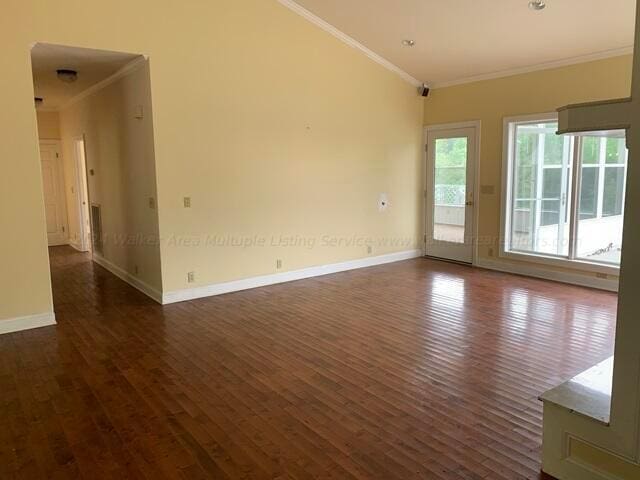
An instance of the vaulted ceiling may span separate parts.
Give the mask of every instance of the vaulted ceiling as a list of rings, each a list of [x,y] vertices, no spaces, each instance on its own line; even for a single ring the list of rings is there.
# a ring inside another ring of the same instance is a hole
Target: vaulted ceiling
[[[529,0],[295,0],[298,4],[419,80],[437,85],[458,82],[476,77],[528,68],[542,64],[578,61],[630,52],[633,44],[636,0],[546,0],[546,9],[536,12],[528,7]],[[408,47],[401,45],[404,39],[415,40],[415,46]]]

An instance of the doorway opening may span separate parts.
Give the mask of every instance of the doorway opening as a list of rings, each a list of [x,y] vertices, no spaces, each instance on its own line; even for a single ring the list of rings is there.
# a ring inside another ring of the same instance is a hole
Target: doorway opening
[[[479,135],[480,125],[475,122],[462,124],[427,127],[426,134],[426,187],[425,191],[426,203],[425,255],[432,257],[471,264],[475,259],[476,238],[475,229],[477,224],[476,213],[476,183]]]
[[[153,126],[149,59],[139,54],[39,43],[31,49],[34,97],[38,125],[47,229],[51,263],[84,263],[83,269],[102,267],[157,300],[161,299],[161,282]],[[56,282],[52,274],[55,307]]]

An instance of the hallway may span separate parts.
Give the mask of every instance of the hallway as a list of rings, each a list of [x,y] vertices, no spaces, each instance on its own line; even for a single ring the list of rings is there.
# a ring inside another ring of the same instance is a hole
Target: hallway
[[[522,479],[539,479],[542,407],[538,394],[611,355],[617,295],[609,293],[423,259],[412,260],[162,307],[69,247],[50,248],[55,310],[59,325],[0,336],[0,478],[233,479],[237,478]]]

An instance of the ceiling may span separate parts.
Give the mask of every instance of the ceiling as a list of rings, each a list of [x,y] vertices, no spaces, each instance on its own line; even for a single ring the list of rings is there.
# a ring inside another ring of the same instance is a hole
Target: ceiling
[[[33,48],[31,52],[35,97],[40,97],[44,99],[41,109],[58,109],[75,96],[87,89],[112,75],[129,63],[141,57],[140,55],[125,53],[38,43]],[[56,69],[71,69],[78,72],[77,82],[72,83],[65,83],[57,79]]]
[[[634,41],[635,0],[546,0],[546,8],[539,12],[528,8],[527,0],[297,0],[296,3],[417,79],[435,86],[459,82],[502,72],[507,73],[543,64],[592,58],[629,52]],[[402,46],[402,39],[412,39],[416,43],[414,47]],[[283,4],[292,3],[287,0],[280,0]]]

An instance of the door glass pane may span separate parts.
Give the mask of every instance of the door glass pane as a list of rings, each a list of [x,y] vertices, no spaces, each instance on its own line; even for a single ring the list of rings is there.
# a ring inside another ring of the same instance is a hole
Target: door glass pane
[[[545,124],[546,128],[551,130],[553,132],[544,134],[544,165],[562,165],[564,144],[564,137],[554,134],[557,128],[556,124]]]
[[[549,169],[545,168],[543,171],[542,211],[541,226],[557,225],[560,220],[561,208],[562,182],[562,170],[558,168]]]
[[[533,239],[532,235],[534,215],[536,204],[535,200],[537,177],[536,161],[538,148],[537,135],[519,127],[516,139],[516,155],[514,169],[514,200],[512,218],[512,249],[521,250],[533,250]]]
[[[598,163],[600,147],[600,138],[594,137],[583,137],[582,158],[582,164],[585,165],[596,164]]]
[[[623,209],[623,195],[625,179],[625,167],[606,167],[605,170],[603,192],[603,217],[622,215]]]
[[[583,166],[582,169],[582,177],[580,195],[580,220],[584,220],[596,218],[597,214],[598,193],[599,173],[599,168]]]
[[[557,129],[557,123],[517,124],[515,139],[515,154],[512,179],[511,250],[564,256],[568,255],[569,240],[568,189],[571,183],[571,139],[554,134]]]
[[[582,171],[579,195],[579,219],[577,228],[576,257],[580,259],[609,264],[620,264],[622,240],[627,153],[624,138],[606,138],[584,137],[582,141],[583,147],[581,151]]]
[[[434,178],[435,182],[434,189],[433,234],[434,240],[456,243],[464,243],[465,231],[466,170],[467,166],[467,137],[459,138],[441,138],[435,140]]]
[[[624,138],[606,138],[606,154],[605,163],[610,164],[625,164],[626,147]]]

